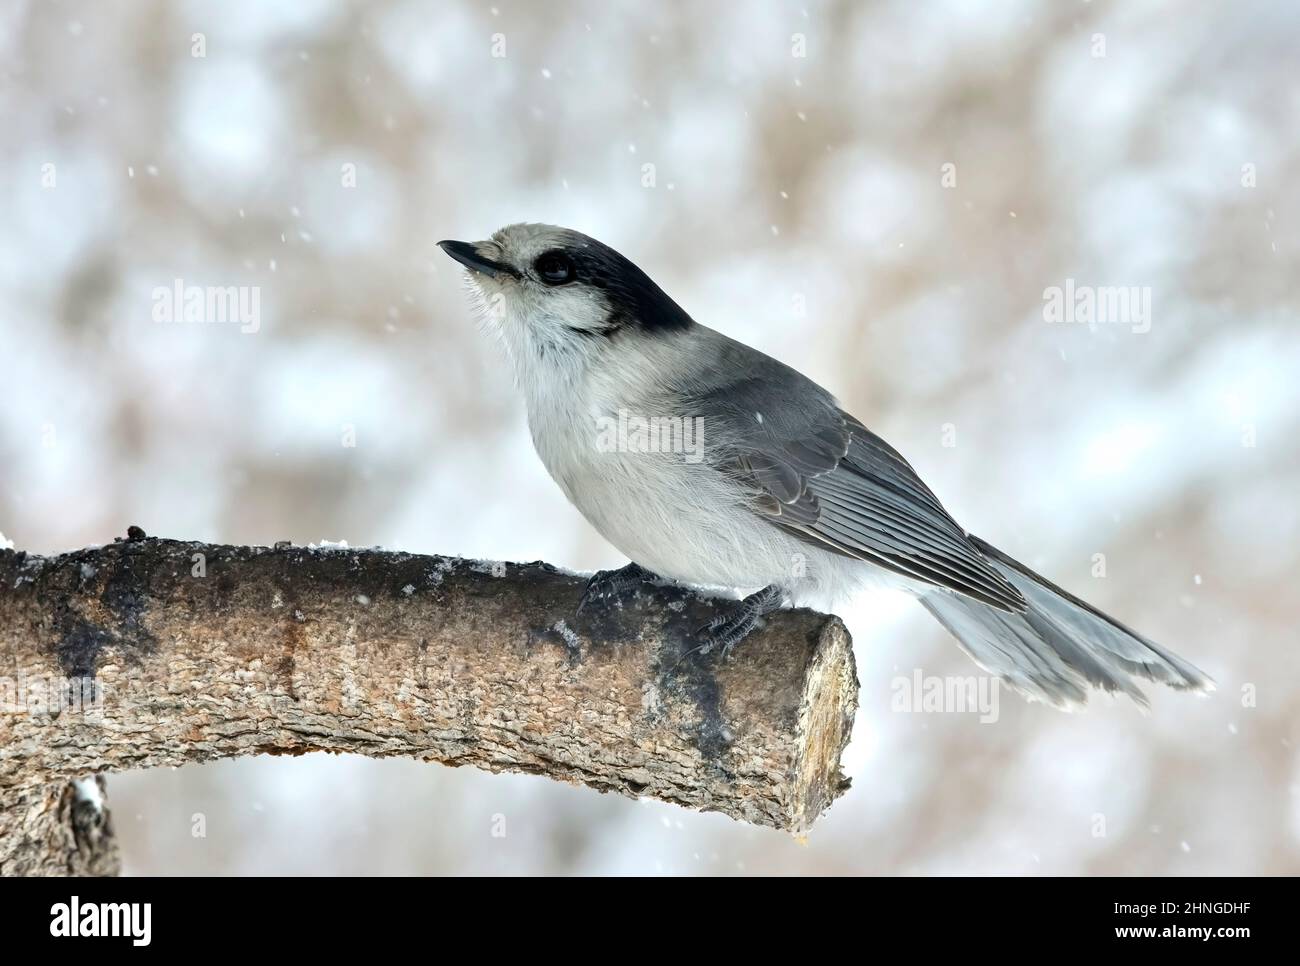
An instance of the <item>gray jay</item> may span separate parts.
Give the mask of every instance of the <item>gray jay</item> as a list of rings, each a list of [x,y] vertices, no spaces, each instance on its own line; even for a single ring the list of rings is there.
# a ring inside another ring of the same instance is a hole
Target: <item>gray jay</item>
[[[751,592],[701,631],[700,651],[728,653],[771,610],[810,595],[836,599],[869,585],[897,588],[918,598],[978,664],[1029,697],[1063,707],[1082,704],[1089,685],[1147,702],[1133,678],[1144,678],[1180,689],[1211,691],[1212,681],[1199,669],[1051,583],[958,525],[900,454],[838,405],[832,395],[791,367],[694,321],[636,265],[606,245],[571,229],[517,223],[480,242],[442,241],[440,247],[469,271],[470,287],[484,320],[502,341],[525,399],[530,430],[539,457],[569,500],[598,531],[633,562],[621,570],[599,572],[589,581],[579,609],[653,577]]]

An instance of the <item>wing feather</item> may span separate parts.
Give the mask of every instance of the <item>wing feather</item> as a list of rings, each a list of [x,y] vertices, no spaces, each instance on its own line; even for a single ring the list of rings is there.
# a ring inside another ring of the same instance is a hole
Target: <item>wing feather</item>
[[[761,517],[815,546],[869,562],[925,583],[952,590],[1009,612],[1024,612],[1025,598],[988,560],[899,453],[839,407],[825,391],[795,371],[756,352],[733,383],[694,399],[724,453],[714,464],[744,486],[752,496],[751,507]],[[793,398],[802,401],[797,409],[787,403]],[[786,403],[773,411],[772,400]]]
[[[946,592],[926,594],[922,601],[977,662],[1028,694],[1061,706],[1084,701],[1087,684],[1125,693],[1146,704],[1129,676],[1145,677],[1177,688],[1209,690],[1213,683],[1198,669],[1046,580],[960,527],[900,454],[840,408],[831,395],[788,366],[698,325],[693,337],[703,341],[693,372],[675,370],[668,397],[673,408],[686,400],[689,414],[706,416],[707,461],[714,470],[726,474],[759,518],[817,548],[873,564]]]

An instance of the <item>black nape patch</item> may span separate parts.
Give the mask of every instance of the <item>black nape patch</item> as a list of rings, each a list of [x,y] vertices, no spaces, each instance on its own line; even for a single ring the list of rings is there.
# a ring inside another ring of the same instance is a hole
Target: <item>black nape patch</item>
[[[593,239],[586,239],[586,244],[575,245],[567,250],[575,265],[577,282],[604,290],[611,305],[611,328],[598,334],[609,335],[615,329],[623,327],[637,327],[647,331],[668,331],[685,329],[694,324],[692,318],[645,273],[631,261],[607,246]]]

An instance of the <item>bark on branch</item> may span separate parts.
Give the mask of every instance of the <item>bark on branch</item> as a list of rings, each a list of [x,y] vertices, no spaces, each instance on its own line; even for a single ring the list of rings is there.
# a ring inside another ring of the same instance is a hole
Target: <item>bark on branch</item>
[[[807,611],[779,612],[725,661],[689,653],[716,604],[679,588],[646,585],[633,596],[573,616],[584,580],[543,563],[498,564],[373,550],[237,547],[145,538],[135,527],[127,540],[47,558],[0,550],[0,873],[111,871],[117,862],[100,782],[87,775],[264,753],[347,752],[534,773],[636,797],[647,796],[801,834],[847,786],[839,767],[856,706],[857,682],[849,637],[839,619]]]

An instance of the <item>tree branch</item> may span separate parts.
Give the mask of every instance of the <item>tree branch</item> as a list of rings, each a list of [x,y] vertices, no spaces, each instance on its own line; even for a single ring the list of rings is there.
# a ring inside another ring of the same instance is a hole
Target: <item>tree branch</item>
[[[262,753],[349,752],[541,774],[635,797],[646,796],[801,834],[847,786],[838,765],[851,728],[858,690],[850,641],[839,619],[804,610],[777,612],[725,662],[690,652],[716,604],[681,588],[646,585],[621,603],[598,603],[580,618],[573,615],[584,580],[544,564],[496,564],[373,550],[237,547],[152,539],[135,527],[127,540],[47,558],[0,550],[0,837],[0,872],[111,871],[116,861],[108,820],[84,776]]]
[[[107,810],[104,806],[104,778],[92,776],[69,783],[60,783],[24,790],[0,791],[0,876],[115,875],[120,871],[120,859]]]

